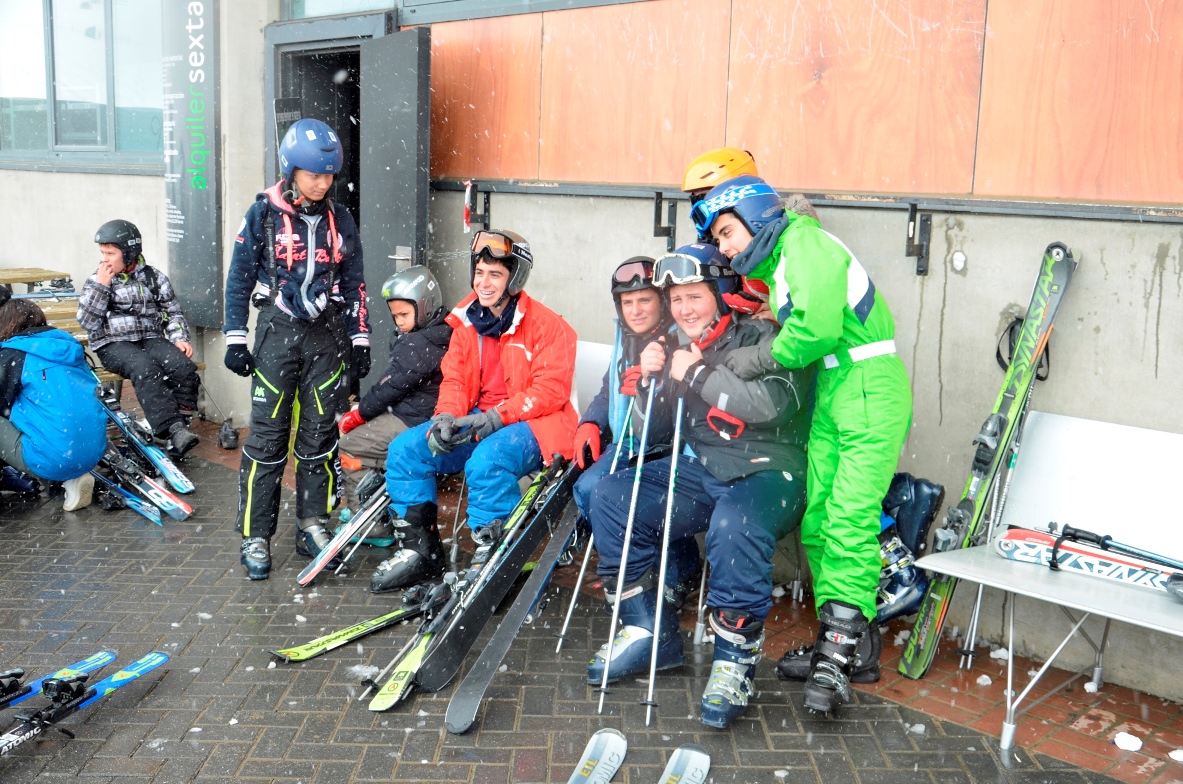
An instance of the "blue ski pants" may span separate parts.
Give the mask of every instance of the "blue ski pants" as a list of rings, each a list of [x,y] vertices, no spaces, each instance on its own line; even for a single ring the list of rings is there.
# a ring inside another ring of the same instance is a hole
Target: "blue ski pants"
[[[728,483],[715,478],[698,460],[682,455],[678,459],[670,537],[672,543],[706,530],[706,555],[710,568],[707,603],[712,608],[746,610],[762,621],[771,609],[772,559],[777,541],[799,527],[806,503],[806,477],[795,477],[780,471],[764,471]],[[644,464],[625,576],[626,582],[638,581],[648,570],[658,571],[671,457]],[[618,472],[601,480],[591,501],[591,522],[599,559],[598,574],[605,579],[617,577],[633,485],[633,471]]]
[[[386,482],[393,509],[400,516],[405,515],[407,507],[437,500],[436,475],[465,472],[468,491],[467,522],[471,529],[481,528],[496,519],[504,520],[511,514],[521,497],[518,479],[543,467],[540,448],[528,424],[521,422],[505,426],[479,442],[461,445],[442,455],[433,455],[426,444],[431,420],[400,434],[389,447],[386,464]]]

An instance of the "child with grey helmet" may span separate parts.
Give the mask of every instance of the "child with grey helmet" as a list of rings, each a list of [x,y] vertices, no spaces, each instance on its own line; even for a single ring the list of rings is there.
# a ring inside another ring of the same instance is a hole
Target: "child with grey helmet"
[[[360,494],[367,497],[366,486],[380,487],[384,481],[381,472],[385,465],[389,444],[402,432],[429,420],[433,414],[443,376],[440,367],[452,334],[440,286],[433,274],[425,266],[412,266],[393,275],[384,282],[381,293],[387,304],[395,326],[390,343],[390,365],[355,407],[340,419],[340,447],[347,507],[340,512],[343,523],[365,502],[365,497],[359,497],[359,481],[364,481]],[[395,542],[395,532],[388,519],[383,518],[363,541],[367,544],[386,548]],[[373,472],[368,480],[362,480],[367,470]]]
[[[349,393],[351,378],[362,379],[370,370],[369,320],[366,308],[362,252],[356,224],[349,212],[328,198],[328,191],[344,163],[341,141],[329,125],[307,117],[293,123],[280,144],[279,158],[283,179],[259,195],[246,214],[237,234],[226,285],[226,367],[240,376],[251,376],[252,411],[249,435],[242,450],[238,525],[243,538],[240,558],[250,580],[268,579],[271,565],[270,541],[277,528],[281,483],[288,456],[295,400],[301,401],[293,453],[296,458],[296,552],[311,559],[332,539],[327,527],[340,498],[337,415]],[[253,348],[248,350],[248,308],[252,304],[259,309]]]

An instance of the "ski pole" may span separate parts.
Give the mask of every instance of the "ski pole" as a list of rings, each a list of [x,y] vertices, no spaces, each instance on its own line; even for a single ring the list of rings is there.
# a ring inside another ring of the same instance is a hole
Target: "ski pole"
[[[459,542],[460,538],[459,525],[460,512],[463,500],[466,483],[466,474],[462,474],[462,482],[460,490],[457,497],[455,515],[452,536],[453,540],[450,555],[450,565],[453,572],[457,571],[457,567],[459,552]]]
[[[556,648],[556,655],[560,652],[571,619],[578,600],[579,594],[594,545],[594,532],[589,537],[585,547],[585,552],[575,585],[572,597],[568,607],[564,622],[558,634],[558,642]],[[624,439],[616,445],[608,474],[615,473]],[[630,397],[625,420],[631,424],[631,417],[636,397]],[[631,453],[631,433],[628,440]]]
[[[222,422],[217,439],[218,445],[223,448],[228,450],[237,448],[239,443],[237,430],[233,426],[232,422],[224,413],[211,393],[208,388],[201,380],[200,376],[198,376],[199,385],[205,392],[207,399],[212,403],[219,414],[222,418]]]
[[[694,633],[693,642],[695,646],[701,645],[705,639],[705,619],[706,599],[707,571],[709,567],[709,562],[704,559],[699,589],[699,599],[697,611],[697,616]]]
[[[667,497],[658,580],[658,591],[654,621],[654,632],[651,650],[648,685],[646,698],[643,702],[646,706],[646,726],[650,725],[652,710],[655,705],[653,700],[663,609],[665,602],[665,585],[668,563],[668,554],[673,507],[675,498],[676,478],[681,436],[681,425],[683,409],[683,398],[679,397],[677,401]]]
[[[597,713],[602,715],[613,651],[617,624],[619,617],[620,596],[624,586],[628,555],[635,517],[636,507],[639,495],[641,476],[648,444],[650,424],[653,417],[653,405],[655,396],[656,380],[650,379],[647,405],[638,453],[631,496],[618,572],[617,582],[609,632],[604,671],[599,689],[600,695]]]
[[[1183,570],[1183,562],[1155,553],[1132,546],[1113,541],[1112,537],[1108,535],[1103,536],[1095,533],[1065,525],[1057,535],[1053,530],[1049,530],[1050,534],[1061,539],[1067,539],[1080,542],[1097,547],[1103,550],[1135,557],[1162,566],[1175,570]],[[1053,552],[1052,569],[1056,568],[1057,561]],[[1054,529],[1054,522],[1048,528]]]

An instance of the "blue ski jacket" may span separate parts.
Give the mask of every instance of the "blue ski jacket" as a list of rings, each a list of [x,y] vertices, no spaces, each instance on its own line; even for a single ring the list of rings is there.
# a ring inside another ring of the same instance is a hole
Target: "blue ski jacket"
[[[82,346],[73,336],[61,330],[50,328],[35,328],[17,334],[0,345],[0,410],[22,434],[22,456],[28,468],[41,479],[63,481],[81,476],[96,466],[107,448],[106,416],[95,392],[97,382],[86,363]]]

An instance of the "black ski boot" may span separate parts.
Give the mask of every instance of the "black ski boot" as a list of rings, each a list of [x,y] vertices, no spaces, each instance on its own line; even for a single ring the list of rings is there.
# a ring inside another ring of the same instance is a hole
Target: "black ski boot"
[[[200,438],[189,430],[184,421],[177,421],[170,426],[168,436],[168,453],[172,458],[180,459],[200,443]]]
[[[608,682],[611,683],[630,675],[648,672],[652,651],[658,594],[655,574],[650,570],[638,580],[624,587],[618,615],[621,625],[614,638],[611,663],[608,667]],[[680,666],[684,661],[684,642],[680,629],[680,619],[676,609],[667,600],[662,607],[661,629],[658,647],[657,669],[662,670]],[[588,683],[597,686],[602,683],[608,652],[606,644],[597,651],[587,668]],[[609,611],[616,597],[605,588]]]
[[[498,518],[485,525],[471,531],[472,539],[476,548],[470,565],[476,566],[487,562],[503,538],[504,532],[503,521]]]
[[[714,651],[711,675],[703,694],[700,706],[702,723],[724,730],[747,709],[748,698],[754,694],[753,682],[756,666],[760,660],[763,641],[763,623],[746,611],[730,609],[713,609],[710,615],[710,625],[715,634]]]
[[[877,624],[870,624],[867,634],[861,637],[855,652],[855,661],[850,677],[851,683],[877,683],[880,679],[881,635]],[[777,675],[781,680],[798,681],[807,681],[811,670],[814,646],[803,646],[787,651],[776,666]]]
[[[439,578],[443,573],[446,560],[437,524],[438,508],[435,503],[428,502],[409,507],[403,519],[392,519],[394,538],[399,542],[399,548],[392,557],[380,563],[378,568],[371,577],[370,590],[376,594],[397,590]]]
[[[301,518],[298,522],[298,527],[296,531],[295,546],[296,552],[303,557],[314,558],[332,541],[332,537],[327,528],[329,522],[328,518],[318,517],[314,518]],[[342,561],[339,556],[334,556],[324,568],[334,570],[341,566]]]
[[[246,569],[247,575],[250,580],[268,580],[271,566],[269,539],[261,537],[252,537],[244,539],[241,546],[240,561]]]
[[[867,634],[869,624],[858,607],[836,600],[830,600],[823,604],[819,614],[820,625],[818,637],[814,647],[811,670],[804,688],[804,704],[808,710],[831,715],[839,704],[851,701],[850,678],[853,669],[856,650],[862,637]]]

